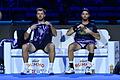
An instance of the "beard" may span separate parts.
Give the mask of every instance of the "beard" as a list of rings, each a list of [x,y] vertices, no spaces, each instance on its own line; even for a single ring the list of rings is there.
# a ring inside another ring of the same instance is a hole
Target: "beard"
[[[83,21],[88,21],[88,18],[83,18]]]
[[[87,16],[82,16],[82,18],[85,22],[86,21],[90,18]]]

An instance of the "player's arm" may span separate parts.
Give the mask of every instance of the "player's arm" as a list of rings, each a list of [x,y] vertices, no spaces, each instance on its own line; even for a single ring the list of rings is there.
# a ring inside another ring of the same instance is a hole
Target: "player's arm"
[[[50,22],[46,21],[45,24],[50,25],[50,26],[53,36],[57,37],[55,36],[57,36],[57,32],[55,28],[54,28]]]
[[[99,33],[91,32],[90,33],[91,35],[97,39],[100,40],[100,34]]]
[[[92,31],[88,28],[87,28],[83,30],[85,31],[85,32],[90,34],[97,39],[100,40],[100,34],[96,31],[97,32]]]
[[[33,25],[27,29],[27,30],[24,34],[24,40],[27,40],[29,38],[31,31],[35,29],[37,27],[35,23],[34,25]]]
[[[67,31],[66,35],[69,36],[73,34],[75,32],[73,27],[72,27]]]
[[[49,26],[51,26],[51,29],[53,36],[57,37],[55,36],[57,36],[57,32],[55,28],[51,25]]]
[[[82,24],[77,23],[76,25],[72,27],[67,31],[66,35],[69,36],[71,35],[79,29],[82,28],[84,28],[84,25]]]

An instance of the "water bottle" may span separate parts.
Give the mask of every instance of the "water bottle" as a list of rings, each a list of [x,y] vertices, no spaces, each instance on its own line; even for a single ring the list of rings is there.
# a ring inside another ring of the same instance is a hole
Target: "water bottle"
[[[110,74],[114,73],[113,72],[113,65],[111,63],[110,68]]]

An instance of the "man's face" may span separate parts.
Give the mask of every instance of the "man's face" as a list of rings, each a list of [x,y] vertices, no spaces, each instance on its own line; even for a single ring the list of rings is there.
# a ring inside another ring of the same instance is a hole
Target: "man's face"
[[[37,11],[37,14],[36,15],[38,20],[40,20],[40,21],[44,19],[45,15],[44,11]]]
[[[87,11],[83,11],[81,15],[82,19],[84,20],[88,19],[90,15],[89,14]]]

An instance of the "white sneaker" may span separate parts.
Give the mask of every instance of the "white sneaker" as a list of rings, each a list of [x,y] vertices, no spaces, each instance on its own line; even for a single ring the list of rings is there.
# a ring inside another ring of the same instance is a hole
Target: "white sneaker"
[[[25,75],[30,74],[30,73],[29,69],[23,69],[25,70],[21,72],[21,75]]]
[[[90,68],[91,67],[86,67],[85,72],[85,74],[90,75],[92,74],[92,72]]]
[[[23,69],[21,73],[21,75],[23,75],[30,74],[29,65],[28,63],[24,63]]]
[[[53,71],[54,70],[50,68],[48,71],[49,76],[50,75],[54,75]]]
[[[92,62],[89,62],[88,60],[87,65],[87,66],[85,70],[85,74],[91,75],[92,73],[91,66],[92,68]]]
[[[74,74],[75,73],[73,68],[69,68],[66,72],[65,70],[65,74]]]

